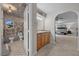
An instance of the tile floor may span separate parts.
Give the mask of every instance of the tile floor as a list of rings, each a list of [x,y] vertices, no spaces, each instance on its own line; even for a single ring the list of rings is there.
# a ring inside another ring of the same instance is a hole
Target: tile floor
[[[79,51],[77,51],[77,44],[76,46],[77,42],[77,41],[75,37],[69,36],[65,36],[57,35],[59,36],[55,36],[57,37],[56,40],[56,45],[54,46],[53,44],[49,44],[39,50],[37,55],[40,56],[79,56]],[[11,48],[11,51],[10,56],[25,56],[26,55],[24,49],[23,40],[19,41],[21,40],[17,41],[15,41],[15,42],[10,44]]]
[[[56,36],[56,45],[54,46],[51,44],[49,44],[39,50],[37,55],[40,56],[79,56],[79,51],[77,49],[77,44],[76,46],[77,42],[76,37],[70,36],[63,36],[60,35]]]
[[[11,51],[10,56],[25,56],[26,55],[24,49],[24,47],[23,40],[19,40],[17,41],[16,41],[12,43],[10,43]]]

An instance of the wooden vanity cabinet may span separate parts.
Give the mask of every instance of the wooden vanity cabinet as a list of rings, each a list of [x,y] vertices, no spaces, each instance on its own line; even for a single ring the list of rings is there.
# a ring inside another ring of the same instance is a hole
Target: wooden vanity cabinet
[[[41,46],[43,47],[45,44],[45,36],[44,35],[46,34],[42,33],[41,36]]]
[[[50,42],[50,32],[45,32],[41,33],[37,33],[37,50],[38,50]]]
[[[50,32],[46,33],[45,32],[44,38],[45,36],[45,40],[44,44],[48,44],[50,41]]]
[[[41,43],[41,38],[42,38],[40,34],[37,34],[37,38],[38,36],[37,41],[37,50],[41,48],[42,44]]]

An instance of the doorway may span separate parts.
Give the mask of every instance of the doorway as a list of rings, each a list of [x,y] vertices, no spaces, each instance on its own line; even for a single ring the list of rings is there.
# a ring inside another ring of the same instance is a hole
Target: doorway
[[[3,35],[4,39],[3,37],[2,51],[2,55],[15,56],[21,55],[22,56],[26,55],[26,53],[24,43],[25,39],[24,41],[24,13],[26,6],[26,4],[24,3],[10,3],[8,4],[4,3],[3,5],[2,3],[3,14],[4,22],[3,20],[4,25],[3,23],[4,26],[3,31]]]
[[[55,35],[56,39],[55,37],[56,46],[60,48],[58,49],[62,48],[60,49],[64,49],[68,50],[66,49],[72,50],[76,50],[77,48],[77,43],[78,29],[78,17],[76,13],[71,11],[67,11],[69,12],[65,12],[61,14],[58,14],[55,19]]]

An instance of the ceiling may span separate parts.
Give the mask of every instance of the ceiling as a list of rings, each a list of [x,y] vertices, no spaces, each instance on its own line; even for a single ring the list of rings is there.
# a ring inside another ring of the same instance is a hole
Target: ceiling
[[[53,14],[55,10],[56,12],[61,12],[62,13],[62,10],[64,11],[65,10],[68,9],[68,10],[76,9],[79,10],[78,6],[79,7],[79,3],[38,3],[37,6],[39,9],[43,10],[44,12],[48,14]],[[61,9],[63,9],[61,10]]]
[[[27,4],[25,3],[12,3],[8,4],[2,4],[2,8],[3,8],[5,14],[14,15],[14,16],[23,17],[24,15],[24,11]],[[37,8],[37,12],[41,15],[45,17],[46,17],[47,14],[43,11],[41,9]],[[8,7],[11,7],[12,11],[11,13],[10,13],[6,11],[10,8]],[[15,9],[16,9],[16,10],[15,11]]]
[[[14,15],[14,16],[23,17],[24,16],[24,12],[26,5],[25,3],[10,3],[10,5],[16,8],[16,10],[12,10],[12,12],[10,13],[7,12],[7,8],[3,7],[3,3],[2,6],[3,10],[5,14]]]

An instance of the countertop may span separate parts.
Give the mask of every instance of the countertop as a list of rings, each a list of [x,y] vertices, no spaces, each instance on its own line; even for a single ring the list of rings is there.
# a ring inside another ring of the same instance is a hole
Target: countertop
[[[37,33],[39,33],[50,32],[47,30],[41,30],[37,31]]]

